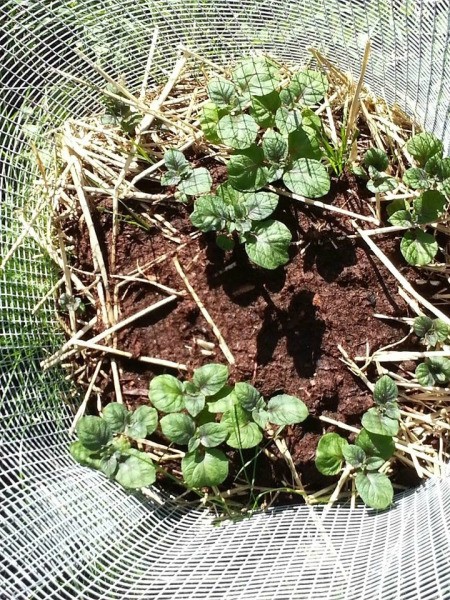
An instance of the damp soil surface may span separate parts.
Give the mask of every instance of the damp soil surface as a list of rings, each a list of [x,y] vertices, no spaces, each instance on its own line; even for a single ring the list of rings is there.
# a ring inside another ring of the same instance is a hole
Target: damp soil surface
[[[189,221],[190,207],[172,202],[146,208],[148,214],[157,214],[163,226],[146,231],[134,224],[122,222],[118,239],[115,273],[126,276],[140,268],[139,278],[148,278],[183,293],[179,298],[117,333],[117,347],[138,356],[156,357],[188,365],[188,372],[209,362],[227,363],[215,336],[174,266],[173,257],[177,257],[190,283],[220,331],[235,359],[235,365],[230,367],[230,381],[249,381],[267,398],[282,392],[300,397],[309,408],[310,416],[300,425],[285,428],[286,442],[306,488],[313,491],[331,484],[332,478],[321,476],[314,466],[315,451],[321,433],[337,430],[318,419],[321,414],[357,426],[363,413],[372,406],[372,398],[365,385],[343,362],[340,347],[351,357],[369,354],[383,347],[401,341],[409,329],[397,321],[377,318],[375,314],[397,317],[409,316],[408,307],[399,295],[397,282],[355,233],[349,217],[318,209],[281,197],[274,217],[285,223],[293,234],[289,264],[273,271],[261,269],[250,263],[241,246],[226,254],[215,245],[215,234],[197,234]],[[148,384],[153,376],[166,372],[177,375],[176,371],[127,360],[119,362],[124,400],[130,408],[148,401]],[[347,175],[332,184],[331,193],[321,201],[364,215],[370,215],[368,193],[352,176]],[[120,320],[124,319],[166,297],[167,293],[147,283],[133,282],[120,287]],[[276,449],[271,447],[272,460],[260,453],[256,467],[256,483],[262,486],[278,486],[291,482],[291,475]],[[111,226],[110,199],[91,198],[95,223],[106,262],[110,260]],[[82,221],[74,220],[68,231],[75,241],[76,267],[84,271],[93,271],[88,233]],[[399,239],[376,236],[380,248],[410,280],[414,273],[398,254]],[[103,403],[114,400],[112,382],[105,382]],[[213,172],[215,183],[220,183],[225,177],[224,167],[217,165]],[[397,480],[408,485],[416,483],[399,470]],[[241,457],[236,456],[233,474],[241,467]],[[397,349],[413,347],[409,340],[398,345]],[[371,223],[360,221],[361,228],[373,227]],[[369,369],[368,376],[375,381],[377,375]],[[111,288],[120,281],[111,276]],[[171,233],[162,221],[170,222]],[[253,458],[254,450],[244,453]],[[155,182],[150,191],[158,191]]]

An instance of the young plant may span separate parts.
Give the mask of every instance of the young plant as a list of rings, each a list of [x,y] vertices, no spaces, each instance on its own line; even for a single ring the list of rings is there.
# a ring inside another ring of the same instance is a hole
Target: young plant
[[[286,88],[281,89],[279,69],[266,58],[248,58],[241,62],[231,74],[231,80],[217,79],[209,81],[208,92],[212,102],[204,107],[200,121],[206,139],[214,143],[226,145],[232,152],[227,167],[230,184],[239,191],[255,191],[274,181],[282,179],[287,188],[296,193],[313,198],[321,197],[329,192],[330,184],[329,174],[321,161],[322,153],[315,128],[311,126],[311,110],[306,107],[317,105],[328,89],[328,82],[322,73],[308,69],[294,74]]]
[[[142,119],[142,115],[132,110],[131,106],[126,102],[121,100],[121,96],[125,99],[119,87],[113,84],[108,84],[106,87],[107,94],[104,95],[103,99],[103,103],[105,107],[105,114],[102,119],[103,124],[108,125],[112,125],[120,128],[126,135],[134,135],[136,128]],[[114,94],[115,97],[109,95],[109,93]]]
[[[429,349],[440,347],[450,338],[450,328],[442,319],[432,319],[423,315],[415,318],[413,322],[413,329],[415,333],[420,339],[421,343],[425,345]]]
[[[388,476],[378,471],[396,450],[393,438],[398,432],[398,419],[400,415],[397,403],[398,390],[394,381],[386,375],[378,380],[374,390],[374,400],[377,406],[364,413],[362,420],[363,428],[356,438],[355,444],[350,444],[343,438],[335,433],[328,433],[321,437],[317,448],[315,462],[317,468],[324,475],[338,475],[346,464],[355,477],[356,490],[365,504],[373,508],[382,510],[388,507],[393,502],[393,488]]]
[[[218,235],[217,240],[218,245],[225,250],[233,249],[236,240],[244,245],[249,258],[256,264],[266,269],[274,269],[286,263],[289,259],[288,252],[291,236],[289,229],[282,223],[269,218],[278,205],[278,198],[276,194],[261,191],[244,193],[236,190],[228,182],[219,186],[214,195],[205,195],[196,200],[194,210],[191,216],[191,223],[203,232],[214,231],[226,231],[227,235]]]
[[[232,448],[242,449],[253,448],[261,442],[269,423],[280,426],[302,422],[309,415],[306,406],[297,398],[283,394],[275,397],[267,402],[254,387],[246,383],[237,383],[233,386],[227,385],[228,377],[228,367],[218,364],[210,364],[196,369],[191,380],[182,382],[170,375],[157,376],[150,382],[149,393],[150,401],[157,410],[166,414],[160,421],[162,432],[168,440],[182,446],[187,446],[187,452],[182,461],[181,465],[184,481],[189,487],[196,488],[216,486],[224,482],[228,476],[229,468],[228,458],[224,451],[218,448],[225,443]]]
[[[387,155],[384,151],[377,148],[370,148],[365,154],[363,162],[367,170],[369,176],[369,180],[367,183],[367,188],[373,193],[389,192],[395,189],[398,185],[396,179],[388,173],[389,164],[389,160]]]
[[[212,185],[212,179],[210,174],[205,167],[193,168],[181,151],[174,149],[170,149],[165,152],[164,160],[167,171],[161,178],[161,185],[168,186],[177,186],[177,198],[181,201],[187,201],[189,196],[200,196],[209,192]]]
[[[157,410],[148,406],[141,406],[133,412],[126,409],[121,403],[110,403],[103,411],[102,417],[94,416],[85,416],[79,420],[76,430],[79,439],[70,445],[70,453],[75,460],[82,465],[102,471],[107,477],[116,481],[125,488],[131,489],[144,487],[153,484],[156,478],[156,470],[153,462],[146,453],[132,447],[131,443],[137,440],[145,438],[156,430],[158,422]]]

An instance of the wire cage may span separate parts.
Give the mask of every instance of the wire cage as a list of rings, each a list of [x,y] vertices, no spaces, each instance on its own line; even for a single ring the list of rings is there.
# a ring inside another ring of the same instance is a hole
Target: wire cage
[[[0,274],[0,399],[0,598],[7,600],[67,598],[105,599],[286,600],[421,600],[450,600],[450,480],[434,478],[420,488],[397,497],[393,509],[380,513],[364,508],[335,507],[325,514],[305,506],[278,508],[239,522],[214,527],[207,511],[177,509],[168,500],[130,495],[97,473],[74,464],[67,451],[72,414],[60,398],[68,384],[58,369],[42,374],[39,363],[63,339],[51,301],[34,310],[60,275],[41,249],[39,236],[28,226],[26,237],[19,214],[32,214],[37,201],[32,190],[38,171],[33,146],[52,156],[45,134],[68,117],[86,116],[98,107],[98,93],[80,80],[102,85],[100,78],[74,51],[80,45],[115,78],[126,72],[129,88],[140,84],[155,24],[161,30],[152,75],[156,83],[170,72],[180,42],[226,64],[255,49],[272,54],[289,63],[304,63],[309,45],[318,48],[339,66],[357,75],[365,41],[370,35],[373,50],[366,80],[374,92],[403,108],[443,140],[447,151],[450,143],[450,60],[449,56],[450,8],[449,0],[279,0],[275,3],[264,0],[3,0],[0,9],[0,150],[0,237],[2,257],[16,249]],[[63,79],[56,68],[74,75],[78,80]]]

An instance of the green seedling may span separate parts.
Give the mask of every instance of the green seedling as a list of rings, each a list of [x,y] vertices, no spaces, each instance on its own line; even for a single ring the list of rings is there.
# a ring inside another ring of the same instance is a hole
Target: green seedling
[[[236,240],[244,245],[249,258],[256,264],[266,269],[274,269],[286,263],[289,258],[288,251],[291,240],[291,234],[288,228],[282,223],[269,218],[278,205],[278,195],[268,192],[238,192],[228,182],[219,186],[215,195],[205,195],[195,201],[195,207],[191,217],[192,224],[203,232],[214,231],[225,231],[227,235],[218,235],[217,240],[218,245],[225,250],[233,249]]]
[[[415,318],[413,322],[413,329],[415,333],[420,339],[422,343],[430,349],[440,347],[450,338],[450,328],[442,319],[432,319],[423,315]]]
[[[187,201],[189,196],[200,196],[209,192],[212,185],[212,179],[210,174],[205,167],[193,168],[180,150],[170,149],[165,152],[164,160],[167,171],[161,178],[161,185],[168,186],[177,186],[177,199],[181,201]]]
[[[436,357],[426,358],[424,362],[418,365],[415,372],[415,376],[420,384],[425,387],[430,386],[442,386],[447,384],[450,380],[450,360],[446,357]]]
[[[397,180],[388,173],[389,163],[388,156],[384,151],[377,148],[370,148],[365,154],[363,162],[367,170],[369,176],[369,180],[367,183],[367,188],[373,193],[388,192],[394,190],[397,186]]]
[[[79,297],[75,296],[66,293],[62,293],[59,299],[59,302],[61,310],[66,312],[71,311],[82,313],[84,313],[86,309],[85,305]]]
[[[440,349],[448,340],[450,336],[450,328],[442,319],[432,319],[423,315],[414,319],[413,324],[413,329],[416,334],[424,345],[429,349]],[[421,386],[439,386],[447,384],[450,380],[450,360],[444,357],[430,357],[416,367],[415,375]]]
[[[156,470],[153,462],[146,453],[131,447],[132,442],[145,438],[156,430],[158,423],[158,414],[154,408],[147,406],[141,406],[133,412],[126,409],[121,403],[110,403],[103,411],[102,417],[94,416],[85,416],[79,420],[76,430],[78,437],[78,441],[71,443],[70,452],[72,456],[78,463],[101,471],[109,478],[117,482],[125,488],[130,489],[145,487],[153,484],[156,478]]]
[[[110,125],[118,127],[127,135],[134,135],[136,128],[142,120],[142,115],[134,111],[128,103],[121,101],[120,96],[125,99],[119,87],[113,84],[108,84],[106,87],[106,91],[115,95],[115,98],[108,94],[105,94],[103,98],[103,103],[105,107],[105,114],[102,118],[102,123],[106,125]]]
[[[308,415],[308,410],[302,401],[295,397],[282,394],[271,399],[267,402],[254,387],[246,383],[237,383],[233,386],[228,385],[228,367],[218,364],[210,364],[196,369],[191,380],[183,382],[170,375],[157,376],[150,382],[149,393],[149,400],[157,410],[166,414],[160,420],[162,432],[169,441],[188,448],[181,464],[185,484],[193,488],[216,486],[224,482],[229,472],[228,456],[219,447],[226,443],[229,447],[241,450],[258,446],[270,424],[281,427],[285,425],[302,422]]]
[[[355,444],[350,444],[343,438],[335,433],[328,433],[321,437],[317,448],[315,462],[317,468],[322,474],[330,476],[339,474],[347,464],[355,478],[356,490],[364,503],[372,508],[382,510],[391,505],[393,500],[393,487],[388,477],[379,471],[386,461],[394,454],[395,448],[393,437],[398,433],[398,419],[400,415],[397,403],[398,390],[394,381],[386,376],[378,380],[374,390],[374,399],[376,406],[365,413],[362,420],[363,428],[356,438]]]

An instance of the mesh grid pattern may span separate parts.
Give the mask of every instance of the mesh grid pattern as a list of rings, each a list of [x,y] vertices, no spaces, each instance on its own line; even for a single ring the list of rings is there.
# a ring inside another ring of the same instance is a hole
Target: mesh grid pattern
[[[352,513],[345,508],[333,508],[327,515],[301,507],[275,510],[238,523],[213,527],[208,514],[197,511],[188,512],[125,493],[102,476],[73,464],[67,453],[70,410],[61,400],[67,390],[60,372],[41,374],[38,362],[56,348],[61,337],[50,302],[36,316],[30,312],[59,276],[32,240],[25,241],[0,275],[0,599],[190,599],[403,600],[446,600],[450,598],[449,480],[436,480],[397,499],[394,509],[379,515],[360,507]],[[416,116],[449,145],[448,99],[450,95],[449,0],[418,1],[406,0],[309,0],[268,2],[260,0],[3,0],[0,9],[0,194],[0,243],[3,256],[22,230],[15,211],[33,205],[32,186],[37,171],[29,141],[45,152],[44,133],[69,116],[80,117],[99,108],[97,94],[89,88],[60,78],[55,67],[100,85],[100,80],[73,51],[78,43],[114,77],[124,73],[131,88],[140,84],[155,23],[161,28],[153,76],[158,81],[170,71],[179,41],[225,63],[253,49],[270,52],[291,63],[303,62],[310,44],[323,50],[331,60],[357,74],[366,34],[372,35],[373,52],[367,79],[373,90]]]

